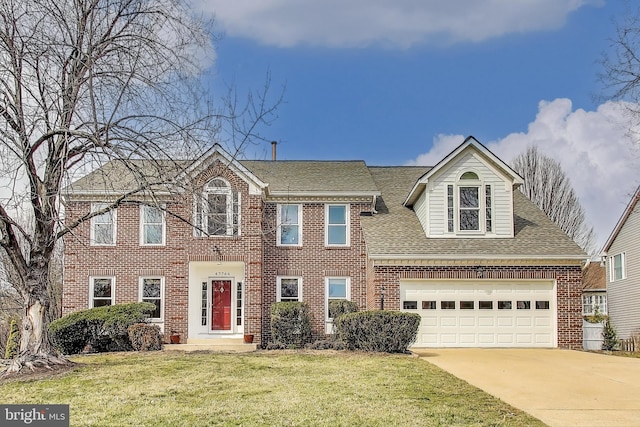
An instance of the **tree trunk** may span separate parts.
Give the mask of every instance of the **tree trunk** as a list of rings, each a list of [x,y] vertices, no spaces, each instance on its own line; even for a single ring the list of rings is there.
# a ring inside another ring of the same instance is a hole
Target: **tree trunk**
[[[36,266],[31,264],[23,292],[25,303],[25,312],[22,322],[19,355],[11,363],[3,375],[19,373],[27,368],[32,371],[39,367],[52,369],[52,365],[60,365],[72,363],[59,354],[51,344],[48,337],[48,318],[47,313],[50,303],[47,290],[48,282],[48,266],[45,261]]]

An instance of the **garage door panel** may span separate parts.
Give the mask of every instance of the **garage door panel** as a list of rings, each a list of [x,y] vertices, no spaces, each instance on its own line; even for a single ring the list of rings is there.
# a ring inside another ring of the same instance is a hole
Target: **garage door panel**
[[[457,334],[448,333],[444,333],[440,335],[440,339],[443,344],[456,344],[457,342]]]
[[[472,327],[476,326],[476,317],[468,316],[461,316],[460,319],[459,317],[460,321],[459,323],[460,327]]]
[[[459,335],[459,343],[462,345],[476,345],[477,334],[473,333],[462,333],[460,334]]]
[[[478,344],[481,346],[487,346],[492,345],[496,343],[496,335],[492,333],[479,333],[478,336]]]
[[[423,282],[407,280],[401,284],[401,308],[403,301],[416,301],[417,309],[404,309],[421,315],[421,321],[415,347],[552,347],[556,345],[556,319],[555,288],[553,283],[544,281],[527,283],[519,282],[512,283],[506,282],[445,282],[427,281]],[[536,300],[544,302],[536,304]]]
[[[516,319],[516,326],[521,327],[531,327],[533,323],[533,319],[531,317],[519,316]]]
[[[434,333],[423,333],[422,335],[421,333],[422,342],[426,344],[436,345],[438,342],[438,335]]]
[[[549,317],[545,317],[539,316],[535,318],[534,321],[536,327],[546,327],[551,326],[551,320]]]
[[[444,316],[440,318],[440,326],[445,327],[456,327],[457,325],[457,317],[451,316]]]
[[[422,327],[437,327],[438,325],[438,319],[436,318],[430,318],[422,317],[421,326]]]
[[[514,319],[512,317],[498,316],[497,319],[497,326],[500,327],[513,327],[514,323]]]
[[[514,334],[512,333],[498,333],[496,334],[497,338],[497,343],[502,346],[510,346],[514,344]]]
[[[494,327],[495,323],[495,319],[496,318],[487,316],[481,315],[479,316],[478,317],[478,326],[483,327]]]

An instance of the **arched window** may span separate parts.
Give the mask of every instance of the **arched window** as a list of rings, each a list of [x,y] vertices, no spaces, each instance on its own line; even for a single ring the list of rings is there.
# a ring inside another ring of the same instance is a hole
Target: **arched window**
[[[476,173],[468,171],[461,175],[459,185],[459,229],[462,231],[476,231],[480,230],[480,184],[478,176]]]
[[[448,232],[452,233],[456,231],[465,232],[493,232],[493,227],[492,213],[493,209],[493,198],[491,184],[483,184],[478,174],[472,171],[466,171],[460,175],[456,185],[447,185],[447,228]]]
[[[239,234],[239,206],[240,197],[239,193],[233,191],[229,183],[222,178],[218,177],[209,181],[204,187],[200,199],[196,198],[196,235],[205,236],[234,236]]]

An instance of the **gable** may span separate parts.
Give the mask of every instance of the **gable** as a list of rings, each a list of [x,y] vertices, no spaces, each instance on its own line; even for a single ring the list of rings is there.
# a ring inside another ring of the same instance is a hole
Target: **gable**
[[[463,157],[471,153],[487,167],[493,169],[494,173],[503,176],[506,183],[510,183],[512,188],[516,188],[523,184],[524,180],[509,166],[491,152],[472,136],[468,136],[464,142],[437,164],[431,168],[421,177],[416,182],[406,198],[404,204],[406,206],[412,206],[422,193],[429,182],[431,180],[450,168]]]
[[[419,178],[404,202],[405,206],[413,208],[427,237],[491,237],[512,238],[514,233],[513,212],[513,190],[523,182],[521,177],[472,137],[468,137],[462,145],[457,148],[441,162]]]

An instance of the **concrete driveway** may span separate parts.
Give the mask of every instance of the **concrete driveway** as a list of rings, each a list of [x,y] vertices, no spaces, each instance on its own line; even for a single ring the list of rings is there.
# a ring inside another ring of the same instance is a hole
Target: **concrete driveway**
[[[551,426],[611,426],[640,426],[640,359],[612,356],[576,351],[553,349],[412,349],[420,357],[517,408],[521,409]]]

